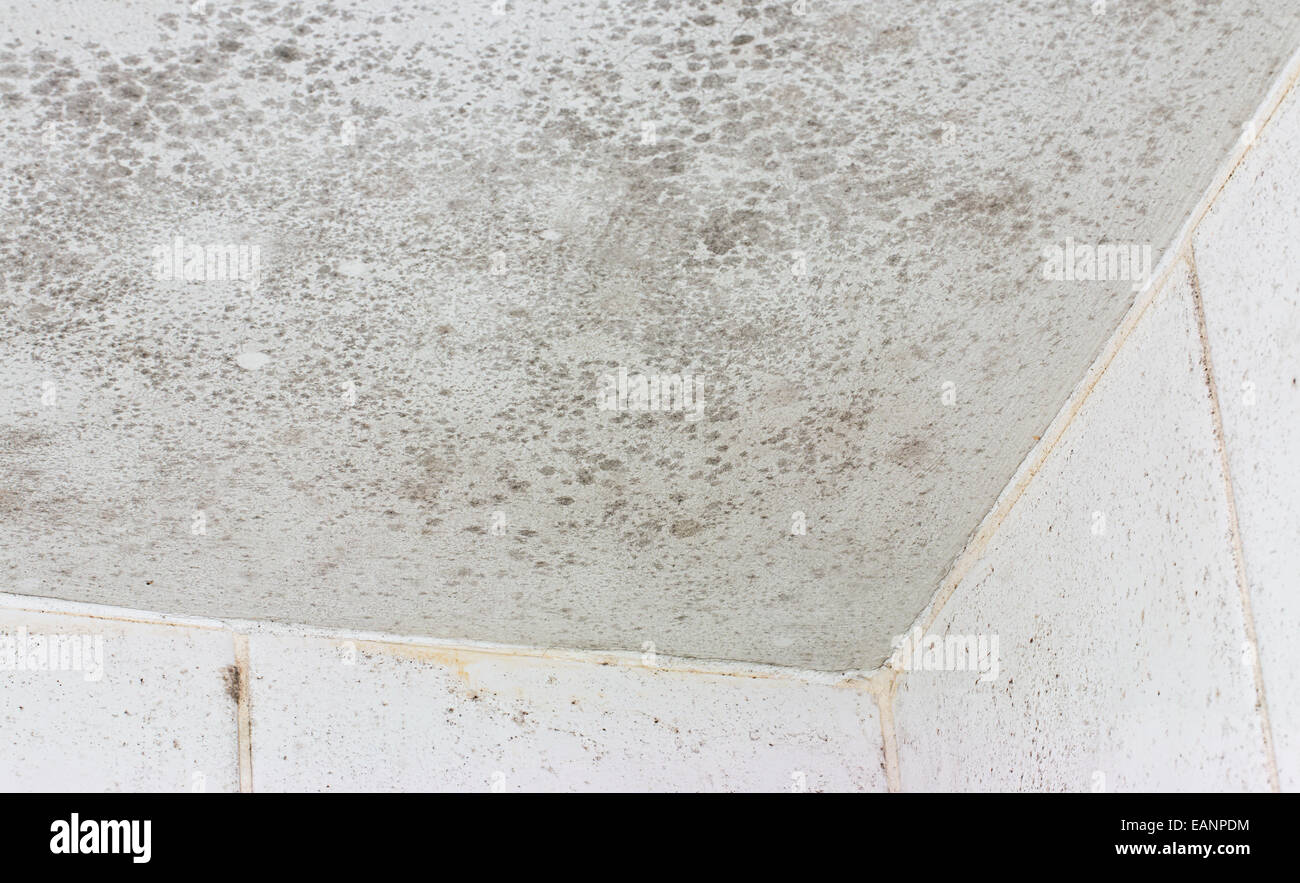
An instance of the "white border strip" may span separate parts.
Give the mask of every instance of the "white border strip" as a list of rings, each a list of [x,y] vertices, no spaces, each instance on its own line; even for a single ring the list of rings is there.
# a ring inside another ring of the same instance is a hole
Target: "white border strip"
[[[452,653],[532,658],[600,665],[617,665],[655,670],[725,676],[787,680],[819,685],[855,687],[873,693],[879,688],[868,672],[829,672],[766,664],[672,656],[656,653],[653,665],[643,661],[642,654],[634,651],[605,651],[541,647],[463,640],[450,640],[375,631],[364,631],[259,620],[227,619],[181,616],[110,605],[0,592],[0,609],[46,614],[74,616],[153,625],[224,631],[239,635],[260,635],[356,642],[365,644],[411,646]]]

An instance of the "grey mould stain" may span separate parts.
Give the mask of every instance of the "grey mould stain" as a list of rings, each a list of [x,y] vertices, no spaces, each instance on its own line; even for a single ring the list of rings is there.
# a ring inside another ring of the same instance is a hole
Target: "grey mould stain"
[[[1300,11],[1264,1],[1122,3],[1094,16],[1086,3],[808,3],[804,16],[790,3],[569,2],[449,3],[82,3],[74,20],[17,1],[0,3],[0,120],[3,344],[0,348],[0,569],[11,584],[34,580],[59,597],[192,614],[246,617],[532,645],[630,649],[831,669],[875,666],[902,634],[1132,299],[1128,284],[1044,282],[1038,272],[1043,243],[1111,239],[1164,246],[1300,34]],[[597,409],[599,379],[619,369],[703,380],[702,420],[669,411]],[[259,247],[258,278],[222,269],[219,252],[172,264],[175,237],[190,243]]]

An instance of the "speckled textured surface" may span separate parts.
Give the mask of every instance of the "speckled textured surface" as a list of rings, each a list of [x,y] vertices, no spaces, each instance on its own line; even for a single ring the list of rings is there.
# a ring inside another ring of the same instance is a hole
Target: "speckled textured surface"
[[[254,787],[256,791],[760,791],[885,791],[880,722],[873,696],[858,689],[769,679],[659,670],[649,665],[606,665],[395,645],[256,635],[252,640]]]
[[[1118,240],[1164,247],[1299,35],[1300,11],[1271,2],[1113,4],[1100,16],[1083,3],[811,3],[802,17],[786,5],[527,3],[374,4],[6,2],[0,58],[4,343],[0,365],[0,573],[9,591],[156,609],[546,646],[635,649],[650,639],[665,653],[837,669],[875,666],[929,598],[957,552],[1133,298],[1128,283],[1047,283],[1038,271],[1044,242]],[[598,381],[617,370],[695,374],[706,383],[702,418],[598,411]],[[177,238],[260,248],[259,284],[156,280],[152,250]],[[807,534],[791,535],[793,512],[806,513]]]
[[[927,635],[998,635],[999,677],[981,683],[970,670],[913,670],[902,673],[894,707],[902,782],[905,790],[1206,791],[1268,790],[1268,762],[1255,696],[1251,653],[1234,566],[1226,492],[1215,435],[1188,269],[1182,262],[1140,321],[973,570],[962,581]]]
[[[1300,247],[1300,103],[1294,90],[1199,226],[1194,243],[1209,341],[1223,415],[1224,435],[1241,533],[1244,559],[1282,789],[1300,791],[1300,619],[1300,542],[1300,474],[1295,461],[1300,445]]]
[[[71,616],[0,607],[0,727],[4,732],[0,761],[0,791],[136,792],[229,792],[237,790],[236,703],[230,694],[235,657],[229,632]],[[76,641],[83,651],[74,656],[68,641]],[[25,663],[7,654],[22,649]],[[47,652],[58,641],[59,653]]]

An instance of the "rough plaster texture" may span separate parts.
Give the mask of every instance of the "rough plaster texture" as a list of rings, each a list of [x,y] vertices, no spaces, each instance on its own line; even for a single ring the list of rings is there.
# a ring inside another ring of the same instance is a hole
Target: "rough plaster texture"
[[[1044,243],[1118,241],[1164,247],[1300,33],[1300,8],[1267,0],[1114,3],[1100,16],[1085,2],[809,3],[803,17],[786,4],[507,3],[500,17],[485,3],[5,2],[0,9],[2,335],[0,355],[0,575],[9,591],[150,609],[544,646],[635,649],[650,639],[665,653],[839,670],[876,665],[930,596],[977,523],[1133,299],[1129,282],[1050,284],[1039,274]],[[598,379],[616,370],[697,374],[705,383],[703,419],[597,411]],[[155,280],[152,249],[176,238],[262,248],[260,283]],[[791,536],[792,512],[806,513],[808,535]]]
[[[231,674],[235,661],[231,635],[226,632],[63,615],[0,606],[0,642],[26,635],[28,662],[10,664],[0,648],[0,731],[4,733],[0,756],[0,791],[235,791],[238,786],[236,705],[231,696]],[[37,639],[48,642],[55,637],[102,639],[102,677],[95,679],[96,666],[86,664],[74,670],[68,665],[49,665]]]
[[[1268,789],[1268,761],[1255,696],[1252,661],[1234,563],[1230,522],[1188,266],[1184,261],[1156,296],[978,562],[956,588],[928,635],[999,635],[1000,675],[983,684],[969,671],[905,671],[894,704],[902,784],[906,790],[1228,791]]]
[[[884,791],[886,786],[880,722],[874,697],[860,688],[803,683],[788,680],[659,670],[650,665],[617,665],[434,649],[416,646],[258,635],[251,640],[254,790],[431,791]]]
[[[1300,104],[1293,90],[1197,229],[1195,252],[1212,361],[1221,403],[1225,439],[1281,784],[1285,790],[1300,790],[1300,560],[1300,474],[1295,457],[1300,445]]]

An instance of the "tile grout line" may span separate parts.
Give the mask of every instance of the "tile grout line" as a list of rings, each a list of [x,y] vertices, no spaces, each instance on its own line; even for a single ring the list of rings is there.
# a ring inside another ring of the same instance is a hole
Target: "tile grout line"
[[[240,793],[253,793],[253,778],[251,732],[251,664],[248,634],[233,632],[232,637],[235,655],[237,700],[237,714],[236,718],[238,761],[238,785]]]
[[[883,666],[872,670],[824,671],[774,664],[675,656],[659,653],[653,666],[645,662],[641,652],[626,650],[597,650],[516,645],[359,630],[267,620],[225,619],[176,615],[96,603],[0,592],[0,609],[19,610],[36,614],[66,616],[162,627],[175,627],[294,638],[352,642],[389,647],[416,647],[453,654],[472,654],[596,665],[617,665],[677,673],[787,681],[824,686],[867,686]]]
[[[1262,671],[1262,666],[1244,557],[1244,551],[1227,448],[1220,398],[1212,361],[1207,321],[1193,244],[1189,243],[1187,252],[1194,306],[1202,354],[1202,362],[1209,399],[1215,442],[1222,471],[1235,573],[1242,605],[1244,625],[1252,661],[1252,672],[1271,789],[1275,792],[1280,791],[1278,767]]]
[[[893,705],[899,681],[899,672],[885,668],[870,679],[867,688],[875,700],[880,721],[882,751],[884,757],[888,793],[902,793],[901,772]]]

